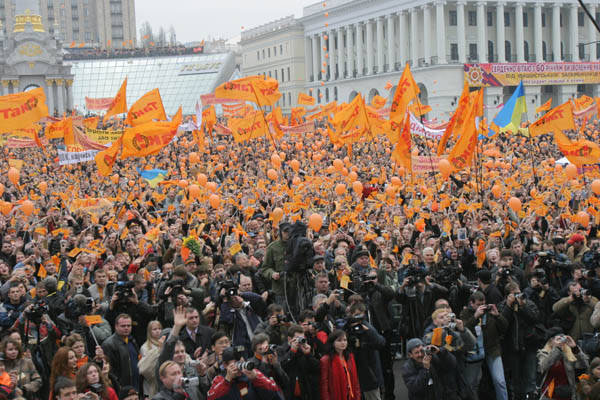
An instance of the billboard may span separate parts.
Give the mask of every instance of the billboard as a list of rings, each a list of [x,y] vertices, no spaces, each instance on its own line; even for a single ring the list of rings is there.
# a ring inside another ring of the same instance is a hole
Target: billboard
[[[596,62],[545,62],[541,63],[494,63],[464,64],[465,78],[470,86],[476,87],[501,86],[517,86],[521,80],[525,86],[538,85],[561,85],[594,84],[600,83],[600,63]]]

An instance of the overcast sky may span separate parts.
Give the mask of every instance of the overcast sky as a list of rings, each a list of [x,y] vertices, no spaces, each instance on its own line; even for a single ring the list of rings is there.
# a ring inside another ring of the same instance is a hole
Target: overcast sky
[[[177,35],[177,40],[182,43],[211,38],[222,38],[229,39],[239,35],[242,27],[249,29],[276,19],[293,14],[297,17],[302,16],[302,7],[319,2],[316,0],[160,0],[136,0],[136,17],[139,37],[139,28],[144,21],[148,21],[156,32],[162,24],[167,32],[170,25],[174,25]]]

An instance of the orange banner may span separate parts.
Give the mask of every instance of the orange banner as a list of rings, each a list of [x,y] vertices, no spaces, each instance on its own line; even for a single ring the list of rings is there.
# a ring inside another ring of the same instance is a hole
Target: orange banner
[[[169,144],[177,132],[177,130],[182,120],[181,107],[171,122],[150,122],[134,127],[126,129],[122,137],[123,149],[121,156],[122,159],[130,157],[143,157],[158,153],[164,147]]]
[[[543,116],[529,126],[529,132],[532,138],[533,137],[544,134],[561,132],[564,130],[574,130],[576,129],[573,116],[572,104],[568,101],[560,105],[549,111]]]
[[[159,89],[153,89],[145,94],[134,103],[130,108],[125,122],[132,126],[136,126],[154,120],[162,121],[166,120],[166,115],[160,94]]]
[[[122,145],[122,137],[121,137],[111,145],[108,149],[98,152],[95,157],[95,160],[99,174],[103,176],[107,176],[111,174],[113,166],[117,158],[118,153],[121,149]]]
[[[300,105],[315,105],[315,98],[306,94],[302,93],[299,93],[297,103]]]
[[[408,105],[419,93],[419,89],[411,73],[409,64],[407,64],[396,88],[390,111],[390,120],[402,121],[405,115],[406,109]]]
[[[233,118],[229,119],[228,124],[229,128],[232,132],[235,141],[239,143],[252,139],[264,136],[268,134],[268,130],[265,119],[260,111],[254,111],[246,116],[245,118]]]
[[[262,76],[251,76],[228,82],[221,85],[215,89],[215,96],[218,97],[243,100],[254,102],[260,106],[272,105],[278,101],[281,95],[278,89],[278,81],[273,78],[265,78]]]
[[[48,116],[48,111],[45,94],[42,88],[37,88],[27,92],[5,95],[7,96],[0,96],[0,133],[10,132],[19,129],[30,128],[33,124],[37,122],[42,118]]]
[[[355,96],[355,97],[350,104],[344,105],[340,111],[335,114],[332,123],[335,129],[338,134],[343,134],[358,127],[361,128],[366,128],[368,124],[364,101],[360,93]]]
[[[126,95],[127,82],[127,78],[125,78],[118,92],[112,102],[110,107],[104,116],[103,123],[106,123],[107,120],[114,115],[125,113],[127,112]]]
[[[209,106],[209,107],[202,111],[202,115],[201,130],[208,133],[212,136],[212,132],[217,121],[214,105]]]
[[[392,154],[392,159],[404,166],[407,171],[412,171],[411,139],[410,124],[410,119],[409,115],[405,115],[405,122],[402,128],[395,148]]]
[[[596,144],[588,140],[578,140],[573,142],[565,135],[560,131],[556,131],[554,134],[555,141],[563,155],[572,163],[579,167],[586,164],[597,164],[600,160],[600,147]]]

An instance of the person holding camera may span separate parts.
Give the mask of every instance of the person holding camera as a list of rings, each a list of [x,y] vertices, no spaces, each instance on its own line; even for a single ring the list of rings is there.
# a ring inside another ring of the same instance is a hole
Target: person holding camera
[[[598,302],[597,298],[593,297],[588,289],[582,289],[578,282],[574,281],[568,284],[568,296],[557,301],[551,308],[558,318],[569,322],[570,327],[562,326],[563,330],[566,332],[576,341],[582,338],[585,333],[592,333],[595,329],[592,321],[593,313]]]
[[[181,383],[183,377],[182,370],[180,365],[174,361],[164,361],[159,368],[159,377],[162,389],[152,397],[152,400],[184,400],[188,397]]]
[[[545,272],[543,269],[536,269],[529,279],[529,286],[524,289],[524,293],[527,298],[535,303],[540,313],[540,318],[548,328],[553,325],[551,317],[553,312],[552,307],[560,298],[558,292],[550,285]]]
[[[505,249],[500,252],[500,258],[498,267],[493,269],[491,272],[495,286],[499,288],[501,292],[509,282],[515,282],[520,287],[524,286],[523,271],[513,266],[513,254],[511,250]]]
[[[501,353],[501,339],[508,326],[508,322],[503,315],[499,313],[496,304],[486,304],[486,296],[480,291],[476,291],[470,296],[468,306],[462,311],[460,316],[466,328],[475,334],[476,340],[474,348],[467,353],[465,360],[466,361],[464,374],[466,382],[470,387],[476,398],[478,398],[478,390],[482,375],[482,366],[485,361],[491,376],[497,400],[508,400],[508,396]]]
[[[97,396],[95,400],[118,400],[117,394],[106,379],[102,376],[100,367],[95,363],[91,362],[83,365],[78,371],[75,378],[78,393],[87,393],[94,394]],[[85,395],[82,400],[93,400],[93,397],[89,398]]]
[[[254,334],[264,333],[268,335],[270,343],[278,346],[283,344],[286,334],[286,324],[289,324],[287,316],[285,315],[283,307],[277,304],[270,304],[267,308],[267,313],[266,320],[259,323],[254,332]]]
[[[232,347],[230,347],[224,350],[222,357],[223,367],[225,372],[214,379],[208,394],[207,400],[231,400],[243,398],[245,400],[283,400],[281,390],[273,380],[268,378],[249,361],[244,362],[242,354]]]
[[[259,333],[254,336],[252,340],[252,349],[254,356],[248,360],[254,363],[255,367],[262,372],[265,376],[274,380],[280,388],[284,389],[288,387],[289,383],[289,379],[287,375],[280,364],[276,344],[270,344],[268,335],[264,333]]]
[[[543,348],[537,351],[538,368],[543,377],[541,389],[543,398],[572,399],[576,399],[577,384],[576,371],[588,368],[588,357],[576,344],[572,337],[563,334],[561,328],[550,328],[547,333],[547,340]],[[553,394],[549,395],[550,386],[553,381]]]
[[[343,330],[335,329],[329,336],[327,342],[330,351],[320,359],[320,400],[360,400],[362,396],[354,354],[350,351],[349,346],[347,333]]]
[[[23,350],[21,344],[14,340],[7,337],[0,344],[0,351],[4,357],[3,361],[5,370],[10,376],[11,384],[16,397],[32,398],[37,397],[42,386],[42,379],[35,367],[31,359],[24,357]]]
[[[25,309],[27,305],[26,300],[22,294],[22,291],[20,287],[21,283],[16,281],[10,283],[10,287],[8,292],[7,301],[6,301],[0,305],[0,328],[4,329],[8,329],[12,327],[21,315],[21,314]]]
[[[120,386],[132,386],[138,390],[140,385],[138,365],[139,355],[138,345],[132,335],[132,318],[127,314],[120,314],[115,319],[115,333],[105,340],[102,344],[102,348],[116,376],[118,377]]]
[[[306,336],[306,331],[302,326],[296,325],[291,325],[288,330],[286,343],[280,347],[279,352],[281,355],[281,365],[288,377],[290,384],[283,388],[284,398],[291,400],[315,400],[319,398],[319,361],[314,355],[310,343]]]
[[[504,316],[508,323],[502,346],[502,353],[505,364],[505,371],[509,390],[517,398],[529,396],[536,391],[536,351],[544,335],[538,328],[541,324],[540,315],[535,303],[525,297],[522,293],[517,283],[512,282],[507,284],[505,288],[506,298],[498,307],[499,312]]]

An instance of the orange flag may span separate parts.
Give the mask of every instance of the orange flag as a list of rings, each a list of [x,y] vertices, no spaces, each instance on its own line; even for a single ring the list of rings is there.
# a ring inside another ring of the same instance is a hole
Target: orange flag
[[[103,176],[107,176],[111,174],[113,166],[117,158],[118,153],[121,149],[123,141],[121,135],[108,149],[98,152],[95,157],[95,160],[99,174]]]
[[[555,387],[555,381],[553,378],[547,388],[547,394],[546,392],[547,398],[552,398],[554,393]]]
[[[432,111],[432,107],[428,105],[424,105],[420,102],[418,98],[416,98],[413,104],[409,106],[409,111],[416,116],[419,117],[428,113]]]
[[[315,103],[316,102],[314,97],[308,95],[303,93],[299,93],[297,103],[300,105],[314,105]]]
[[[448,160],[456,169],[460,170],[469,165],[477,145],[478,136],[475,122],[475,118],[479,113],[482,108],[483,94],[483,88],[474,94],[476,94],[475,101],[471,104],[469,112],[465,119],[464,127],[458,140],[448,156]]]
[[[99,120],[99,117],[91,117],[83,120],[83,124],[86,129],[97,129],[98,124]]]
[[[555,142],[556,142],[559,149],[568,160],[577,166],[581,166],[585,164],[597,164],[600,160],[600,148],[597,144],[587,140],[578,140],[573,142],[559,130],[554,133]]]
[[[0,133],[4,133],[19,129],[29,128],[43,117],[48,116],[48,111],[45,94],[43,88],[38,88],[25,92],[0,96]]]
[[[15,130],[11,132],[12,136],[22,137],[31,139],[35,139],[36,136],[41,129],[41,127],[39,124],[35,124],[31,126],[32,127]]]
[[[215,96],[221,98],[244,100],[254,102],[260,106],[272,105],[278,101],[281,95],[278,89],[278,81],[273,78],[265,78],[262,76],[251,76],[227,82],[222,84],[215,89]]]
[[[266,120],[273,129],[277,138],[281,138],[283,136],[283,132],[280,126],[283,124],[284,120],[281,109],[282,108],[278,106],[270,113],[266,116]]]
[[[595,99],[588,96],[584,95],[582,96],[574,99],[574,103],[576,111],[581,111],[586,109],[594,105],[595,103]]]
[[[291,126],[295,126],[303,123],[302,117],[306,114],[306,109],[302,107],[295,107],[291,109]]]
[[[371,105],[376,109],[379,109],[386,105],[387,99],[381,96],[377,95],[375,95],[371,101]]]
[[[544,115],[529,126],[529,132],[532,138],[533,137],[544,134],[560,132],[564,130],[574,130],[576,129],[573,116],[572,103],[568,101],[550,110]]]
[[[212,138],[212,132],[217,121],[214,105],[211,105],[202,111],[202,115],[201,130],[208,133]]]
[[[368,127],[368,119],[366,113],[364,101],[360,93],[355,96],[355,98],[349,104],[343,105],[341,110],[334,115],[332,122],[334,128],[338,134],[343,134],[356,128],[360,128],[364,130],[364,128]]]
[[[45,133],[45,137],[48,139],[62,138],[68,135],[73,135],[72,130],[73,132],[73,126],[72,119],[71,117],[65,118],[57,122],[46,125]],[[70,131],[71,133],[67,132]]]
[[[127,117],[125,121],[128,125],[135,126],[154,120],[162,121],[166,120],[166,115],[160,94],[159,89],[153,89],[145,94],[134,103],[129,110]]]
[[[126,129],[122,137],[123,145],[123,150],[121,155],[121,159],[132,157],[143,157],[158,153],[164,147],[169,144],[175,135],[182,120],[181,107],[171,122],[150,122],[134,127]]]
[[[407,64],[397,86],[392,103],[390,113],[390,120],[401,121],[405,116],[406,109],[408,105],[419,93],[419,89],[411,73],[409,64]]]
[[[395,148],[392,154],[392,159],[404,166],[407,171],[412,171],[411,139],[410,124],[410,116],[406,114],[404,123],[401,131]]]
[[[457,107],[451,118],[449,123],[443,135],[438,144],[437,153],[438,156],[441,156],[444,152],[448,141],[453,132],[459,118],[463,114],[468,112],[469,93],[469,86],[467,82],[465,82],[462,93],[458,101]]]
[[[125,78],[117,94],[113,100],[110,106],[103,119],[104,124],[111,116],[119,114],[126,113],[127,111],[126,96],[127,78]]]
[[[552,102],[552,98],[549,99],[549,100],[542,105],[536,108],[536,113],[538,113],[538,114],[544,111],[548,111],[551,107]]]
[[[265,119],[260,111],[254,111],[244,117],[245,118],[230,118],[228,122],[228,127],[232,132],[235,141],[239,143],[263,136],[268,135],[268,128],[265,122]]]

